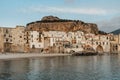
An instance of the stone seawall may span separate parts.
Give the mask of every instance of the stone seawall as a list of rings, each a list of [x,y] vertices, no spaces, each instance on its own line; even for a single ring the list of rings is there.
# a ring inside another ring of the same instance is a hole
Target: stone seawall
[[[70,56],[72,54],[61,54],[63,53],[59,54],[61,53],[57,54],[58,53],[52,54],[45,54],[31,53],[19,53],[11,54],[8,53],[4,54],[0,54],[0,58],[1,60],[4,59],[2,60],[6,59],[10,60],[8,59],[13,59],[26,58],[33,58],[46,57],[51,57],[64,56]]]

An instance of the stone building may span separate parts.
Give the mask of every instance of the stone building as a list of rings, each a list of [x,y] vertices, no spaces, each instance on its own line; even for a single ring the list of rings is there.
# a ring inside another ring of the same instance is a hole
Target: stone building
[[[109,35],[99,35],[99,41],[95,42],[97,43],[97,49],[95,50],[99,51],[102,50],[103,47],[103,52],[108,53],[110,52],[110,39]]]
[[[23,26],[16,26],[16,28],[12,28],[2,27],[0,29],[0,38],[1,42],[0,47],[0,52],[24,52],[25,50],[24,49],[25,39],[24,41],[25,36],[24,38],[24,33],[25,27]]]
[[[74,32],[68,32],[67,35],[66,40],[70,43],[66,45],[68,46],[65,48],[66,52],[76,51],[74,52],[79,51],[83,51],[83,47],[82,47],[85,41],[84,33],[81,31],[78,31]]]
[[[12,29],[14,28],[3,28],[3,32],[4,36],[3,35],[4,41],[4,52],[11,52],[12,42],[13,44],[12,39]]]
[[[25,41],[26,43],[25,37],[26,39],[25,32],[25,27],[23,26],[16,26],[16,28],[14,28],[11,30],[12,40],[11,52],[25,52]]]
[[[26,28],[25,30],[25,35],[24,33],[25,39],[25,48],[24,48],[26,53],[29,53],[30,51],[30,43],[29,45],[30,41],[30,37],[31,39],[30,35],[30,31],[26,31]]]
[[[4,52],[4,37],[3,28],[0,28],[0,52]]]
[[[49,31],[47,32],[43,32],[44,38],[44,49],[46,49],[50,51],[48,52],[55,53],[53,52],[59,53],[64,52],[64,47],[66,46],[63,46],[67,43],[65,43],[66,41],[65,37],[66,39],[66,32],[60,31]]]
[[[120,33],[118,36],[118,52],[120,55]]]
[[[120,51],[120,35],[114,35],[110,34],[104,35],[96,35],[91,33],[87,33],[87,34],[81,31],[73,31],[68,32],[60,31],[48,31],[30,30],[25,30],[27,29],[23,26],[17,26],[14,28],[0,28],[0,52],[30,52],[43,53],[41,52],[50,53],[61,53],[73,51],[79,51],[92,50],[99,53],[119,53]]]
[[[93,47],[94,50],[99,53],[109,53],[110,51],[110,40],[108,35],[94,35],[94,33],[91,37],[91,35],[88,36],[87,34],[87,36],[85,44],[89,45],[89,46]]]
[[[110,51],[112,54],[117,53],[119,53],[120,49],[119,48],[119,35],[111,35],[110,46]]]

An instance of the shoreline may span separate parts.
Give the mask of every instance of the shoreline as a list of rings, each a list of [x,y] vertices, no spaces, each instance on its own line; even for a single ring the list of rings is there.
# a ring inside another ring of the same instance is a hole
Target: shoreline
[[[60,54],[57,53],[47,54],[33,53],[26,53],[28,54],[24,53],[11,53],[13,54],[9,53],[11,54],[8,53],[6,54],[0,54],[0,60],[5,60],[16,59],[29,58],[34,58],[47,57],[51,57],[64,56],[71,56],[71,54],[64,54],[60,53],[62,54],[58,53]]]

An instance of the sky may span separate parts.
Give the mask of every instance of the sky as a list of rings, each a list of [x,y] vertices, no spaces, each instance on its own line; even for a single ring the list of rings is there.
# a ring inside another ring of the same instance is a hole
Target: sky
[[[82,21],[89,23],[95,23],[97,24],[99,29],[106,32],[110,32],[120,28],[120,0],[0,0],[0,27],[14,27],[17,25],[21,25],[26,26],[27,23],[39,20],[41,20],[42,17],[51,15],[56,16],[62,19],[83,20]]]

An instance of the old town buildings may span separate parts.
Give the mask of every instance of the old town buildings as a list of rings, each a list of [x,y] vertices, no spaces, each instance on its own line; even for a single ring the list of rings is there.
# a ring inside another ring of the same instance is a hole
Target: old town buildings
[[[3,45],[4,41],[4,37],[3,28],[0,28],[0,52],[5,52],[3,51],[4,49],[4,43]]]
[[[18,26],[15,28],[7,28],[3,27],[5,28],[0,28],[1,32],[0,33],[0,41],[1,39],[0,47],[1,47],[0,51],[3,52],[24,52],[24,48],[25,42],[26,42],[24,38],[25,38],[24,34],[25,30],[25,27],[23,26]]]
[[[26,53],[60,53],[68,53],[72,51],[78,52],[79,51],[83,51],[92,50],[99,53],[119,53],[120,51],[120,35],[106,34],[108,35],[97,35],[90,33],[85,33],[81,31],[77,31],[71,32],[73,31],[68,32],[60,31],[48,31],[30,30],[25,30],[27,29],[23,26],[16,26],[16,28],[9,28],[1,27],[0,30],[0,52],[9,52],[13,53],[17,52],[21,53],[25,52]]]
[[[11,38],[12,36],[12,46],[11,51],[14,52],[18,51],[19,52],[24,52],[24,51],[26,40],[25,41],[26,36],[24,35],[25,33],[25,27],[23,26],[17,26],[17,27],[12,29],[11,32],[12,30]]]

